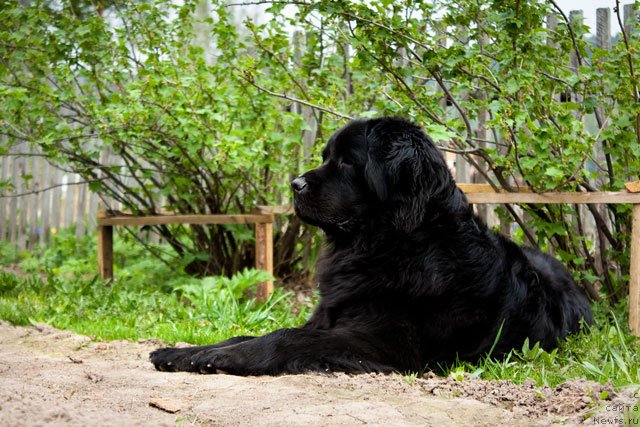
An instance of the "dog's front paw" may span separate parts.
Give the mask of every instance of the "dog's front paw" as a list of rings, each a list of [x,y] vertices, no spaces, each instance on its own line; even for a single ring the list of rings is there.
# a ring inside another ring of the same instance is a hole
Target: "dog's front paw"
[[[213,348],[201,352],[193,356],[190,363],[194,370],[194,371],[206,374],[222,374],[226,373],[243,375],[243,363],[239,353],[220,348]]]
[[[162,371],[174,372],[177,371],[198,372],[198,369],[195,368],[192,360],[198,353],[202,352],[202,348],[192,347],[185,348],[161,348],[150,353],[150,359],[157,370]]]

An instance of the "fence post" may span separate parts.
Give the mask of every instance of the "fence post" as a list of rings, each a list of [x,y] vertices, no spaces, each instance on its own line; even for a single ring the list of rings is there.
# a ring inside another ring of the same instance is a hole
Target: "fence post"
[[[631,33],[632,33],[635,27],[635,16],[636,14],[634,8],[634,4],[632,3],[623,5],[623,21],[625,32],[627,35],[627,37],[631,37]]]
[[[50,217],[52,208],[51,199],[51,190],[47,191],[43,191],[41,195],[41,227],[40,234],[38,237],[38,244],[43,245],[49,240],[50,224]],[[43,170],[42,181],[42,187],[46,189],[52,185],[51,175],[52,171],[52,167],[46,159],[43,159],[42,166]]]
[[[38,240],[38,216],[40,204],[39,205],[40,197],[39,190],[45,186],[42,180],[42,160],[37,157],[32,157],[30,162],[32,181],[31,188],[34,192],[29,196],[30,200],[30,210],[28,213],[29,230],[27,244],[27,249],[32,250],[37,246]],[[27,215],[25,211],[25,218]]]
[[[0,197],[0,241],[4,240],[8,240],[7,227],[7,218],[8,214],[7,209],[8,205],[6,197]],[[3,182],[9,178],[10,161],[8,156],[2,156],[0,159],[0,181]],[[5,142],[5,137],[0,137],[0,141]],[[2,191],[3,194],[6,191]]]
[[[640,204],[634,204],[632,210],[631,246],[630,249],[630,269],[629,292],[629,327],[634,335],[640,337]]]
[[[571,10],[569,16],[570,24],[572,27],[576,38],[583,38],[583,33],[581,27],[584,21],[583,10]],[[579,69],[581,62],[577,52],[572,49],[570,52],[570,63],[569,65],[574,74],[579,75],[580,71]],[[569,102],[581,103],[583,100],[583,96],[578,92],[571,92],[567,100]],[[578,110],[574,110],[573,114],[575,118],[580,118],[580,113]]]
[[[19,197],[12,197],[9,202],[9,241],[14,244],[19,244],[20,237],[23,232],[21,225],[22,224],[18,217],[19,213],[23,213],[23,207],[18,205]],[[15,193],[18,194],[22,192],[23,188],[23,181],[22,177],[25,173],[25,157],[13,156],[11,178],[11,183],[13,184]],[[15,149],[19,154],[26,145],[25,143],[16,145]]]
[[[487,131],[486,124],[490,118],[488,109],[484,107],[479,110],[476,123],[475,136],[478,139],[477,146],[483,149],[487,147]],[[494,219],[489,217],[489,210],[487,205],[476,205],[475,209],[478,216],[483,219],[486,224],[492,225],[490,219]],[[479,170],[475,170],[471,175],[471,183],[486,183],[486,180]],[[488,37],[484,34],[480,34],[477,43],[482,51],[488,42]],[[486,102],[487,98],[486,93],[479,89],[474,95],[477,100],[481,102]],[[480,156],[474,156],[479,169],[483,163]]]
[[[98,264],[100,276],[105,279],[113,279],[113,225],[104,225],[98,224]],[[107,217],[105,210],[100,209],[98,212],[98,221],[103,218]]]
[[[273,223],[255,223],[255,263],[256,269],[265,271],[273,276]],[[258,284],[257,291],[257,300],[266,301],[273,291],[273,281],[269,280]]]

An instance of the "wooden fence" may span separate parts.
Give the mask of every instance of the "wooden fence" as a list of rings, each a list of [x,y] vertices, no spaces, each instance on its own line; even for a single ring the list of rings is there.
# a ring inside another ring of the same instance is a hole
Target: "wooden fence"
[[[32,250],[35,246],[47,244],[52,233],[56,234],[61,229],[75,226],[75,232],[78,237],[94,231],[96,226],[96,216],[99,199],[98,195],[90,191],[82,177],[76,174],[64,171],[51,165],[41,153],[31,150],[27,144],[21,144],[12,148],[10,154],[0,157],[0,181],[11,181],[12,190],[0,193],[0,241],[8,241],[16,245],[22,250]]]
[[[47,244],[51,237],[63,229],[74,227],[74,233],[77,238],[94,233],[97,227],[97,213],[101,204],[105,205],[112,210],[123,210],[122,204],[90,190],[90,186],[82,176],[52,165],[43,154],[24,143],[13,147],[7,155],[0,155],[0,182],[10,181],[12,188],[0,192],[0,241],[7,241],[15,245],[21,250],[32,250],[37,246]],[[106,163],[122,164],[122,160],[105,150],[102,154],[100,161]],[[123,180],[133,186],[137,185],[132,179],[127,178]],[[154,243],[159,241],[157,234],[149,238]]]

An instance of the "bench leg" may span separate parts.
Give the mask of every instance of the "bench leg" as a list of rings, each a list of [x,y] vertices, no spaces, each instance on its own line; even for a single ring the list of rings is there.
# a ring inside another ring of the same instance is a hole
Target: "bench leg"
[[[273,227],[272,223],[256,223],[255,226],[255,263],[256,269],[263,270],[273,276]],[[267,281],[258,284],[257,291],[257,298],[261,301],[266,301],[273,291],[273,281]]]
[[[106,226],[102,225],[98,227],[98,263],[100,276],[105,279],[113,279],[113,226]]]

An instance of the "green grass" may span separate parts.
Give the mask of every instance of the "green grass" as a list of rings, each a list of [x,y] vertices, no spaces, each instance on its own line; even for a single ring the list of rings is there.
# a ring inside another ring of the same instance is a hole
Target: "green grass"
[[[21,274],[0,272],[0,318],[21,325],[43,322],[102,340],[122,339],[159,338],[169,343],[181,341],[197,344],[211,343],[239,335],[259,335],[280,328],[300,325],[309,317],[312,304],[299,304],[293,295],[278,288],[269,301],[259,304],[245,294],[245,290],[266,279],[265,273],[252,270],[243,271],[230,278],[213,277],[193,278],[182,273],[180,265],[167,265],[147,256],[145,250],[137,245],[121,241],[115,246],[117,282],[106,283],[96,277],[95,242],[91,239],[75,240],[70,233],[62,233],[45,252],[19,255]],[[462,379],[468,376],[491,380],[506,379],[519,383],[531,378],[539,385],[553,386],[573,378],[582,378],[616,386],[638,386],[640,382],[640,343],[627,331],[626,306],[612,307],[594,306],[594,324],[589,330],[569,337],[551,352],[544,351],[536,344],[528,343],[502,358],[486,358],[477,363],[459,362],[444,366],[432,367],[438,374]],[[16,253],[0,245],[0,263],[16,262]],[[413,383],[418,375],[409,373],[407,382]]]
[[[146,288],[139,281],[121,280],[108,285],[97,279],[63,279],[51,274],[42,279],[36,275],[25,278],[18,278],[12,273],[0,273],[0,318],[22,325],[40,322],[94,337],[101,340],[152,338],[160,338],[170,343],[182,341],[198,344],[210,343],[238,335],[262,334],[278,328],[299,325],[307,314],[305,309],[293,314],[293,295],[278,289],[266,303],[258,303],[247,298],[237,298],[225,284],[210,291],[205,300],[185,292],[166,292]],[[248,271],[235,276],[230,282],[237,282],[241,278],[262,276],[253,271]]]
[[[559,346],[550,352],[541,349],[538,344],[532,345],[527,341],[520,349],[514,350],[502,358],[485,358],[478,363],[457,362],[447,366],[439,366],[437,372],[461,377],[468,373],[473,377],[495,380],[508,379],[520,384],[527,379],[534,379],[538,385],[554,386],[570,379],[581,378],[602,383],[610,383],[616,387],[627,386],[640,386],[640,346],[637,339],[631,335],[626,328],[621,326],[621,316],[614,311],[604,307],[594,306],[594,324],[586,330],[560,341]],[[616,312],[622,313],[623,309]]]
[[[169,343],[181,341],[197,344],[211,343],[239,335],[263,334],[275,329],[300,325],[309,315],[309,308],[296,302],[292,293],[277,289],[268,301],[260,304],[247,296],[244,291],[269,278],[266,273],[253,270],[240,272],[231,278],[215,277],[195,278],[182,273],[180,264],[167,265],[146,255],[144,249],[133,243],[119,242],[114,249],[116,260],[116,281],[108,283],[96,277],[95,241],[91,239],[77,241],[68,233],[62,233],[46,251],[34,254],[23,254],[19,269],[26,273],[19,275],[0,271],[0,318],[21,325],[43,322],[102,340],[124,339],[159,338]]]
[[[623,412],[623,426],[635,426],[640,425],[640,398],[635,403],[626,407]]]

